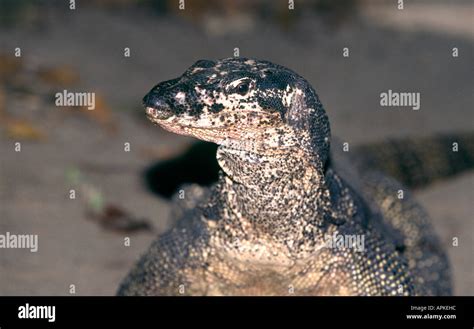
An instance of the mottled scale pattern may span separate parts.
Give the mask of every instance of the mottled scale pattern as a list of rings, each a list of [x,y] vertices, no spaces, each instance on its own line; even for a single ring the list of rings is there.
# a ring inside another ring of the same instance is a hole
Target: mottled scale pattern
[[[395,180],[371,169],[358,159],[330,152],[331,137],[328,117],[314,89],[305,79],[287,68],[265,61],[243,58],[230,58],[217,61],[199,60],[178,78],[159,83],[143,99],[147,117],[155,124],[169,131],[218,144],[217,159],[221,170],[218,182],[208,190],[192,184],[184,189],[184,199],[175,198],[175,226],[157,238],[120,285],[119,295],[430,295],[447,295],[451,293],[449,265],[444,251],[425,213],[408,191]],[[330,237],[358,237],[362,242],[357,249],[354,245],[329,245]],[[405,190],[403,200],[398,197],[399,189]]]

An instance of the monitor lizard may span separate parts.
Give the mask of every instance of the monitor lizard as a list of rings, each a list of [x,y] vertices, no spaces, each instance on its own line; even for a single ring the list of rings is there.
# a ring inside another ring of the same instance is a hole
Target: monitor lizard
[[[426,213],[403,186],[394,179],[374,170],[364,170],[363,160],[330,156],[330,129],[328,117],[314,89],[305,79],[291,70],[267,61],[242,58],[229,58],[221,60],[199,60],[176,79],[158,83],[143,99],[147,117],[155,124],[171,132],[218,144],[217,159],[221,170],[218,181],[209,189],[192,185],[184,190],[185,200],[176,199],[176,225],[158,237],[120,285],[118,295],[436,295],[451,295],[450,269],[447,257]]]

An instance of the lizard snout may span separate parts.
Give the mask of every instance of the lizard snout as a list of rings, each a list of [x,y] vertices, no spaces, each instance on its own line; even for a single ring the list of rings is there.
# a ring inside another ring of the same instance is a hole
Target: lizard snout
[[[158,119],[163,120],[168,118],[172,116],[173,114],[169,105],[160,97],[152,91],[145,96],[143,100],[143,104],[145,107],[147,116],[152,119]]]

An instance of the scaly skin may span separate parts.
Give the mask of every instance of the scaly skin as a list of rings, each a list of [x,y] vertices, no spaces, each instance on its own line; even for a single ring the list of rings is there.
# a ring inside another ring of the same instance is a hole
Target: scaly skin
[[[218,144],[217,159],[222,170],[218,181],[209,191],[193,185],[188,188],[176,214],[179,218],[175,227],[157,239],[123,282],[119,290],[120,295],[414,295],[437,295],[450,294],[449,266],[446,258],[424,212],[406,191],[403,199],[396,198],[398,190],[403,189],[397,182],[380,174],[351,167],[351,160],[334,164],[329,152],[330,132],[328,119],[316,93],[306,80],[284,67],[264,61],[231,58],[218,61],[198,61],[179,78],[158,84],[144,98],[147,116],[151,121],[169,131]],[[327,238],[335,236],[364,238],[363,250],[348,246],[329,246]]]

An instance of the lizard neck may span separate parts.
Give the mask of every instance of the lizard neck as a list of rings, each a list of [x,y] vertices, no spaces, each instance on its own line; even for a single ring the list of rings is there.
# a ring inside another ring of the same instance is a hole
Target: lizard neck
[[[265,235],[288,246],[291,251],[299,248],[314,248],[317,241],[315,237],[320,236],[326,229],[328,224],[335,224],[339,219],[334,201],[340,199],[341,188],[337,186],[340,182],[331,169],[324,171],[322,164],[318,165],[308,159],[303,152],[298,151],[268,156],[263,156],[241,151],[235,151],[220,147],[217,153],[217,158],[223,172],[217,187],[228,212],[224,218],[232,222],[229,226],[233,228],[237,227],[247,235],[252,234],[258,236]]]

